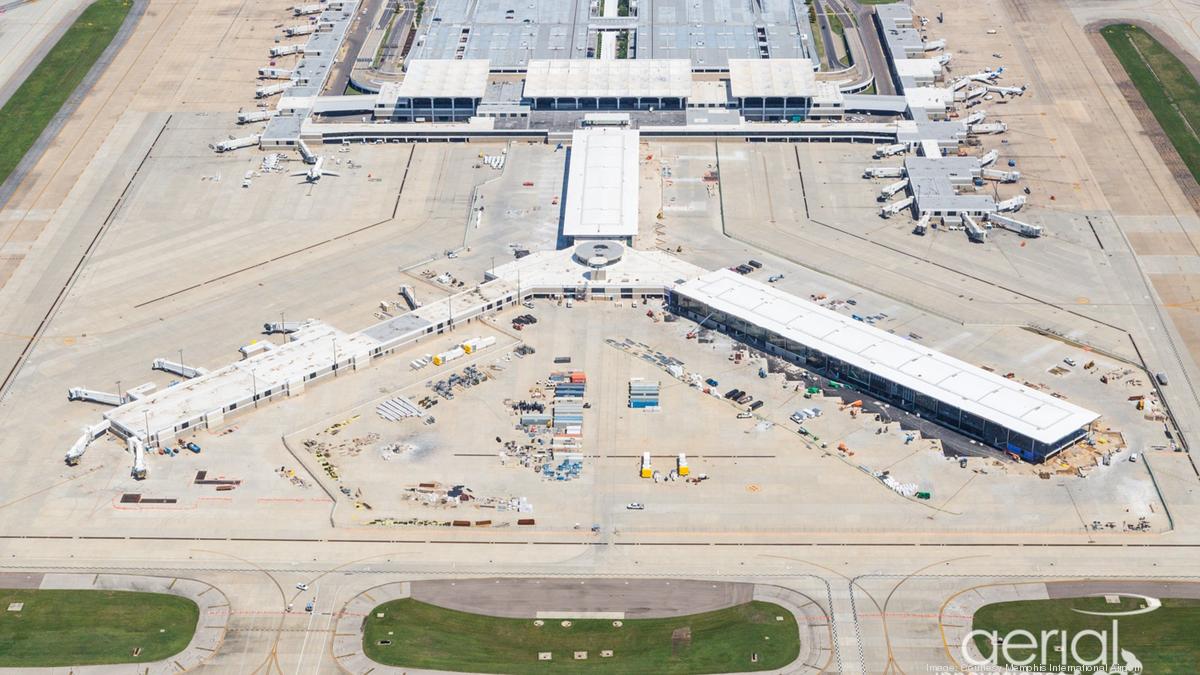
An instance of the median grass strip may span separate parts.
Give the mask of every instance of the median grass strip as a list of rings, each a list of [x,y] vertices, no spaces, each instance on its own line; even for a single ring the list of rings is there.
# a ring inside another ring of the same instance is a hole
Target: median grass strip
[[[1126,651],[1142,663],[1144,674],[1195,674],[1200,658],[1200,600],[1184,599],[1162,599],[1162,607],[1150,613],[1120,617],[1087,615],[1074,611],[1113,612],[1132,611],[1142,608],[1147,601],[1137,597],[1121,596],[1119,603],[1111,604],[1103,597],[1093,597],[1005,602],[982,606],[974,615],[973,628],[997,632],[1002,637],[1016,630],[1028,630],[1039,642],[1043,631],[1056,631],[1044,652],[1045,665],[1075,667],[1088,664],[1072,658],[1070,643],[1072,638],[1086,630],[1106,631],[1110,653],[1114,639],[1113,622],[1117,622],[1116,638],[1119,651]],[[1099,640],[1083,636],[1078,643],[1077,654],[1086,662],[1101,657]],[[1033,649],[1012,649],[1010,655],[1017,662],[1034,655],[1033,665],[1042,665],[1043,651],[1040,647]],[[993,649],[988,638],[978,637],[975,644],[987,658]],[[1062,633],[1057,631],[1064,631],[1068,641],[1067,650],[1060,650]],[[1008,661],[1000,650],[999,665],[1015,665]],[[1020,644],[1020,638],[1011,638],[1010,644]],[[1110,654],[1108,665],[1114,665]]]
[[[530,673],[554,671],[613,673],[696,674],[780,669],[799,655],[798,628],[793,614],[778,605],[757,601],[717,611],[667,619],[626,619],[619,628],[610,620],[574,620],[565,628],[560,620],[546,620],[538,627],[532,619],[497,618],[451,610],[404,598],[377,606],[365,620],[364,651],[375,662],[393,666],[487,673]],[[538,661],[539,652],[551,652],[551,661]],[[575,660],[574,653],[587,651],[586,660]],[[601,657],[601,650],[612,650],[612,657]]]
[[[114,37],[131,6],[131,0],[97,0],[81,14],[0,110],[0,153],[0,183],[8,177]]]
[[[1183,63],[1142,28],[1127,24],[1114,24],[1103,28],[1101,32],[1166,135],[1195,179],[1200,182],[1200,84]]]
[[[0,667],[19,667],[23,668],[151,662],[167,658],[182,651],[190,641],[197,625],[199,608],[189,599],[173,595],[135,592],[88,590],[24,590],[0,589]],[[19,610],[13,611],[14,603],[22,603]]]

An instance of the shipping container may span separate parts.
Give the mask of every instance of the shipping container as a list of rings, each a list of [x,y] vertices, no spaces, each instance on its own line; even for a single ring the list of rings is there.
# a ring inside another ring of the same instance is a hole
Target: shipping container
[[[466,353],[462,347],[455,347],[454,349],[435,355],[433,361],[434,365],[442,365],[448,362],[462,357]]]

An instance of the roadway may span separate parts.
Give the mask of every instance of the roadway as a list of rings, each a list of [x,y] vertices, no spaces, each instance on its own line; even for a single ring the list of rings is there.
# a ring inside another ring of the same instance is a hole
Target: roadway
[[[41,2],[28,6],[26,0],[0,5],[0,14],[3,18],[0,28],[0,106],[1,108],[88,5],[81,0],[65,0],[58,2]]]
[[[989,582],[1027,583],[1091,580],[1090,592],[1127,574],[1180,581],[1195,578],[1198,572],[1194,548],[1126,549],[1118,561],[1106,547],[962,547],[866,545],[849,549],[812,544],[723,547],[696,545],[614,547],[569,545],[482,546],[406,545],[367,547],[357,544],[312,544],[281,540],[251,543],[133,542],[81,542],[71,545],[54,542],[0,543],[4,572],[122,573],[193,579],[214,586],[230,600],[226,632],[221,645],[199,672],[339,673],[334,657],[335,624],[359,594],[396,581],[440,580],[442,587],[470,578],[495,580],[539,578],[624,585],[623,579],[654,579],[673,586],[676,580],[709,580],[718,584],[755,583],[783,587],[809,596],[830,618],[833,646],[829,673],[924,672],[925,667],[947,665],[938,630],[943,603],[961,591]],[[466,587],[484,593],[477,581]],[[1004,560],[1003,572],[997,571],[996,560]],[[311,599],[314,612],[302,610]]]
[[[346,90],[350,80],[350,74],[354,69],[364,43],[375,23],[375,19],[385,13],[381,11],[390,0],[366,0],[345,39],[340,53],[323,93],[331,95],[342,95]]]
[[[838,52],[837,44],[840,40],[831,29],[828,18],[828,12],[822,0],[815,0],[814,9],[823,44],[828,67],[832,70],[839,70],[849,65],[837,56]]]
[[[874,17],[873,6],[860,4],[854,0],[824,0],[832,5],[842,18],[843,24],[853,23],[856,27],[865,52],[866,59],[875,78],[876,94],[892,95],[896,93],[887,59],[880,41]],[[855,20],[851,22],[847,14],[848,8],[852,8]]]

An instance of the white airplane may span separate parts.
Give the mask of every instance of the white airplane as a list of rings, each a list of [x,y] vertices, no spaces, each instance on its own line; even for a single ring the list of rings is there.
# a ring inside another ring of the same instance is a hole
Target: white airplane
[[[997,79],[1005,72],[1005,68],[1001,66],[996,69],[983,71],[967,76],[969,80],[985,83],[985,84]]]
[[[293,176],[303,176],[308,183],[316,183],[324,176],[329,176],[340,177],[339,173],[323,169],[324,157],[317,157],[312,165],[306,171],[290,174]]]

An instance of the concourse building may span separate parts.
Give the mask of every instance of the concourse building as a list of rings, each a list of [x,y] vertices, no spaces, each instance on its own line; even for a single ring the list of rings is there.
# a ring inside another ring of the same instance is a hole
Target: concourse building
[[[825,118],[837,118],[843,115],[844,97],[836,83],[816,80],[812,61],[808,59],[730,59],[729,64],[730,92],[745,119],[755,121],[803,120]]]
[[[377,119],[408,122],[420,121],[437,122],[455,122],[467,120],[475,115],[487,88],[490,63],[485,59],[473,60],[415,60],[409,63],[402,83],[384,83],[374,101],[373,116]]]
[[[571,145],[562,231],[563,237],[577,243],[589,240],[610,240],[630,244],[638,231],[638,185],[639,165],[638,156],[639,134],[636,130],[612,127],[599,127],[574,131]]]
[[[683,110],[692,88],[691,63],[686,59],[633,59],[593,60],[574,59],[570,60],[536,60],[529,63],[522,96],[534,110]]]
[[[1032,463],[1042,463],[1085,436],[1090,425],[1100,416],[1093,412],[769,286],[723,268],[678,285],[671,290],[669,302],[672,310],[709,328],[716,328],[754,347],[851,386],[878,399]]]

